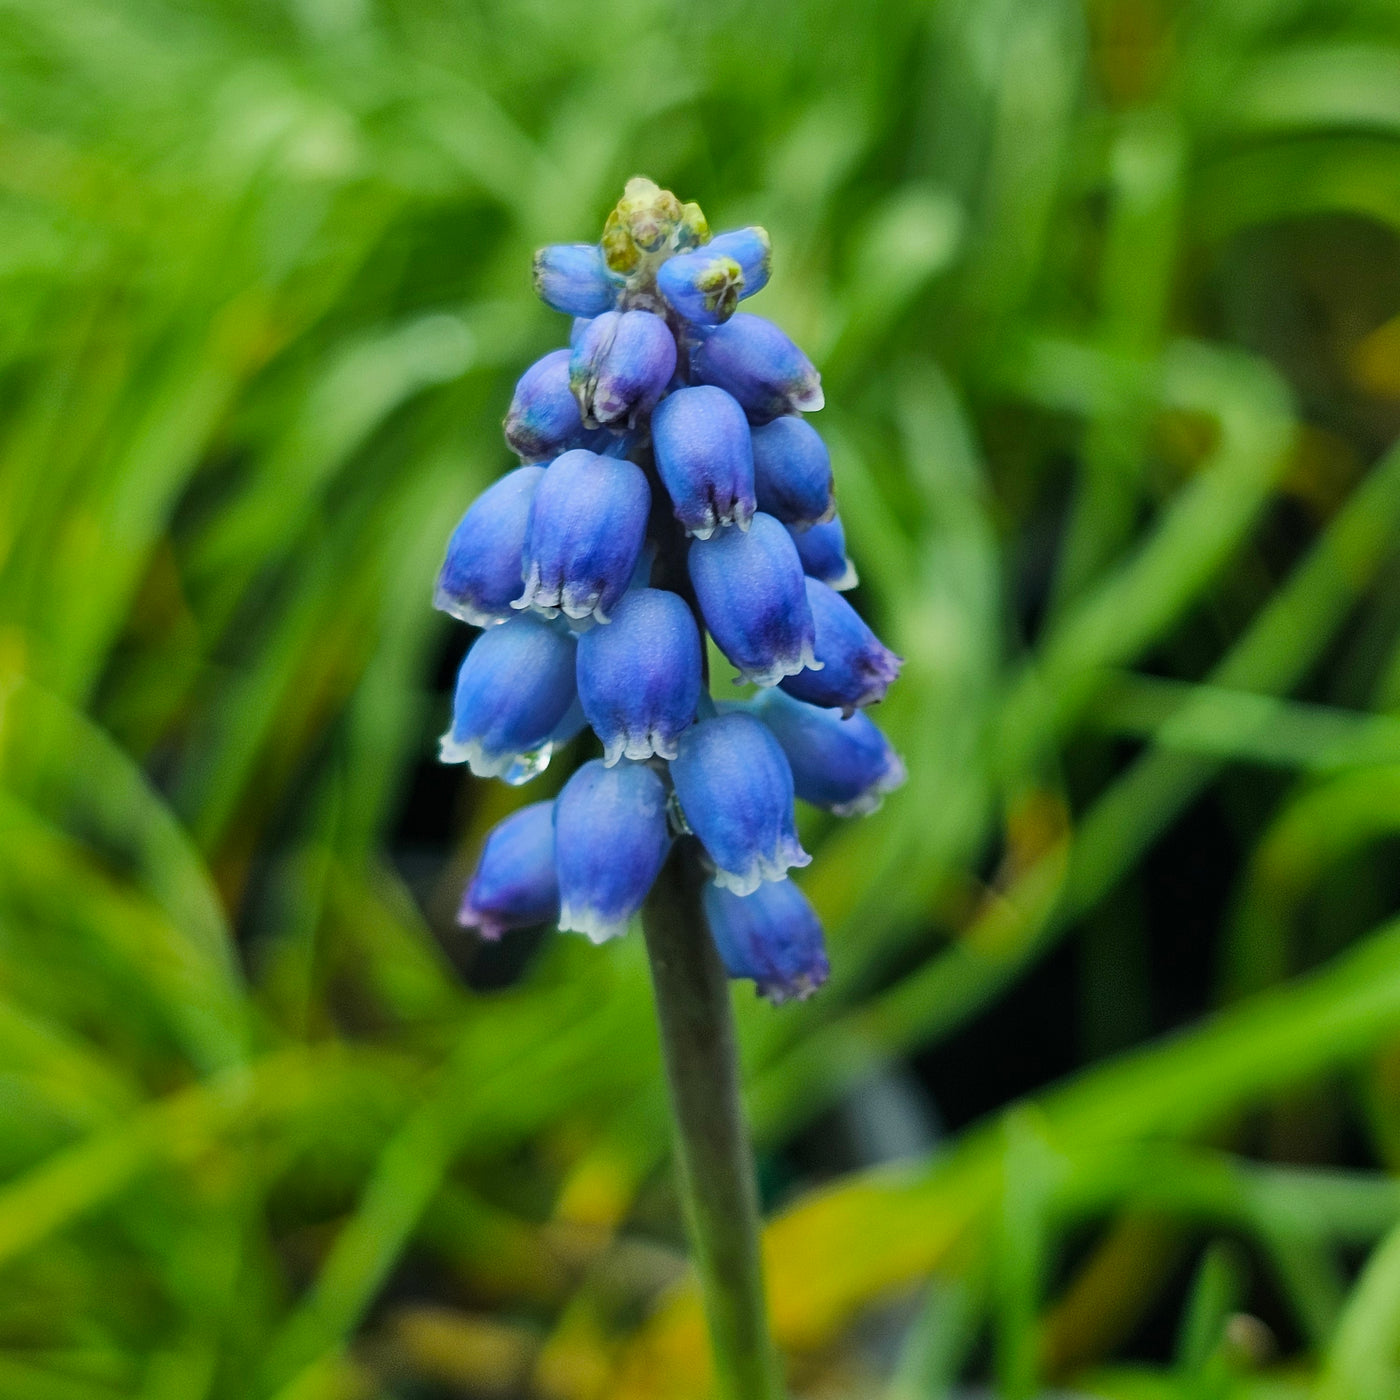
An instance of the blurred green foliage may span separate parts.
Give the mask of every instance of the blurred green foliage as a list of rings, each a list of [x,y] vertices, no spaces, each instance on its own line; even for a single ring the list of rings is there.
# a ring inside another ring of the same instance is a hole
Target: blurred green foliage
[[[704,1343],[664,1172],[667,1131],[640,939],[599,950],[552,938],[507,991],[469,991],[450,911],[483,832],[517,796],[462,785],[458,851],[411,892],[413,809],[446,707],[438,672],[464,637],[427,605],[442,545],[460,509],[508,460],[497,428],[515,375],[565,331],[529,294],[530,249],[592,234],[628,176],[642,170],[703,204],[715,227],[761,221],[773,235],[775,279],[760,301],[823,369],[840,492],[868,609],[908,664],[881,718],[907,757],[910,785],[865,823],[808,822],[809,890],[830,926],[834,982],[803,1008],[740,1007],[757,1141],[771,1155],[886,1066],[947,1041],[1073,938],[1081,1070],[954,1138],[934,1159],[790,1190],[768,1236],[774,1317],[799,1394],[922,1400],[979,1375],[1013,1400],[1055,1385],[1100,1396],[1381,1400],[1400,1386],[1400,924],[1400,449],[1400,14],[1392,0],[959,0],[699,6],[639,0],[5,0],[0,35],[0,1394],[18,1400],[335,1400],[378,1396],[701,1397]],[[1194,952],[1211,1014],[1155,1039],[1152,852],[1186,832],[1180,882],[1212,926]],[[1150,1365],[1131,1340],[1164,1307],[1177,1341]],[[1211,901],[1201,820],[1220,822],[1226,897]],[[898,1356],[868,1339],[902,1318]]]

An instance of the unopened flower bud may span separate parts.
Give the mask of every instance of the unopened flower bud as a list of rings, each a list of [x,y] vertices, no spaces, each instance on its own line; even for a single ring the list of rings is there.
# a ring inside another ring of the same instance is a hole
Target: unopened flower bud
[[[469,507],[451,536],[435,587],[434,606],[467,623],[484,627],[511,617],[511,603],[519,595],[522,579],[521,565],[531,504],[545,470],[538,466],[522,466],[494,483]]]
[[[559,928],[583,933],[596,944],[625,933],[630,919],[639,911],[665,859],[670,844],[665,787],[659,777],[646,765],[625,763],[611,769],[596,759],[579,767],[561,792],[555,804],[555,846],[560,896]]]
[[[807,865],[811,859],[798,842],[793,817],[793,779],[787,760],[772,733],[753,715],[736,711],[695,723],[680,736],[670,772],[685,819],[715,866],[714,883],[742,895],[752,893],[762,882],[781,879],[790,867]]]
[[[738,313],[704,337],[691,356],[692,378],[725,389],[739,402],[753,423],[765,423],[780,415],[820,409],[824,403],[819,374],[798,347],[772,322],[750,314]]]
[[[716,236],[706,247],[670,258],[656,271],[657,290],[680,317],[694,325],[714,326],[730,318],[740,300],[760,290],[769,281],[770,245],[766,231],[756,226]]]
[[[816,664],[814,623],[796,547],[786,529],[772,517],[758,511],[746,533],[730,526],[705,540],[692,540],[688,557],[689,574],[705,621],[722,652],[735,665],[743,679],[766,687]]]
[[[625,594],[613,612],[610,623],[581,635],[578,645],[578,684],[584,713],[604,746],[604,763],[610,767],[620,759],[675,758],[677,737],[693,721],[702,686],[701,651],[698,629],[687,605],[675,592],[641,587]]]
[[[577,317],[593,317],[612,309],[623,284],[621,280],[609,271],[601,248],[595,244],[558,244],[539,249],[534,256],[533,278],[536,294],[554,310]]]
[[[731,979],[753,979],[757,992],[775,1004],[807,998],[828,979],[829,969],[820,921],[804,895],[789,878],[764,884],[745,897],[713,885],[706,886],[702,897],[706,919],[720,957]]]
[[[814,705],[839,708],[849,717],[858,708],[879,702],[898,675],[902,659],[885,647],[847,601],[822,582],[809,577],[804,581],[815,624],[815,655],[821,667],[785,677],[780,684],[790,696]]]
[[[676,389],[658,405],[651,422],[657,470],[673,502],[675,515],[687,532],[706,540],[721,526],[735,524],[746,529],[755,510],[754,467],[749,426],[742,409],[728,393],[711,385]]]
[[[502,820],[488,834],[475,872],[465,892],[456,921],[464,927],[477,929],[483,938],[495,940],[505,931],[556,921],[559,911],[558,881],[555,867],[554,804],[552,800],[527,805]]]
[[[573,620],[593,616],[602,623],[629,585],[643,549],[651,496],[644,473],[633,463],[601,456],[582,448],[561,455],[549,466],[534,495],[523,558],[524,590],[511,606],[519,609],[532,608],[550,617],[561,611]]]

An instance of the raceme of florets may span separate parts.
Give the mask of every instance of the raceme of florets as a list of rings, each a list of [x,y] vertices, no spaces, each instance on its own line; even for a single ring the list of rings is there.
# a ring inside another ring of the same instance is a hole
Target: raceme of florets
[[[555,751],[589,727],[603,754],[580,765],[555,799],[518,809],[489,832],[458,919],[493,940],[507,930],[551,922],[600,942],[626,932],[679,834],[698,841],[710,878],[702,903],[715,944],[731,977],[748,979],[773,1002],[810,995],[829,972],[820,922],[787,872],[810,862],[795,831],[795,798],[845,817],[870,812],[905,779],[901,759],[863,710],[883,698],[901,665],[841,595],[857,583],[835,506],[830,453],[805,415],[824,406],[819,374],[777,325],[736,308],[769,281],[770,239],[757,226],[711,236],[700,208],[641,178],[631,180],[596,244],[553,245],[535,255],[534,286],[547,305],[574,318],[568,346],[548,353],[521,376],[504,422],[505,440],[522,461],[472,503],[452,535],[436,585],[435,606],[482,630],[463,659],[441,758],[518,785],[541,773]],[[706,633],[757,693],[751,700],[712,700],[705,665]]]

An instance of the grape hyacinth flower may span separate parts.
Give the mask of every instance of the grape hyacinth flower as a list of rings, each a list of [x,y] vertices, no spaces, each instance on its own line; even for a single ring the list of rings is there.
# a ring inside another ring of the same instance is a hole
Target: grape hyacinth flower
[[[546,800],[520,808],[495,826],[485,840],[479,865],[465,892],[458,916],[459,925],[477,929],[483,938],[496,941],[504,931],[553,922],[559,918],[559,884],[555,860],[554,803]]]
[[[779,683],[790,696],[820,706],[839,707],[848,719],[857,708],[880,702],[897,676],[903,660],[886,648],[845,599],[821,581],[807,576],[804,581],[807,599],[814,619],[816,664],[801,672],[785,676]]]
[[[518,381],[504,424],[505,437],[510,447],[526,462],[547,462],[567,449],[584,445],[588,434],[584,428],[577,401],[570,386],[569,368],[571,356],[569,350],[560,348],[547,354],[530,367]]]
[[[879,808],[885,794],[904,784],[905,767],[890,743],[863,711],[844,719],[840,710],[823,708],[795,700],[779,689],[764,691],[752,704],[752,711],[772,731],[790,764],[796,797],[843,817],[869,814]]]
[[[819,434],[802,418],[787,414],[751,431],[756,501],[758,508],[792,527],[805,528],[829,521],[835,512],[830,455]]]
[[[643,552],[651,498],[645,475],[635,463],[605,458],[586,449],[574,449],[556,458],[546,470],[533,496],[522,555],[524,590],[510,605],[517,609],[531,608],[551,617],[561,612],[575,620],[594,616],[601,623],[626,590]]]
[[[466,512],[451,536],[435,588],[434,606],[460,620],[482,628],[512,616],[511,604],[519,594],[521,583],[521,563],[532,502],[545,470],[537,465],[525,465],[514,470],[488,488]]]
[[[847,556],[844,527],[838,514],[834,514],[830,520],[802,529],[789,527],[805,574],[821,581],[834,590],[840,592],[855,588],[859,581],[855,567]]]
[[[688,555],[689,575],[701,613],[719,647],[745,680],[766,687],[820,664],[814,656],[815,626],[797,550],[788,532],[771,516],[756,512],[746,533],[732,527],[706,540],[693,540]]]
[[[527,781],[546,765],[557,731],[566,723],[576,699],[576,642],[566,629],[534,616],[519,616],[484,632],[466,654],[457,678],[451,727],[441,740],[440,758],[447,763],[466,762],[476,777],[500,776],[512,784]]]
[[[671,840],[667,817],[667,792],[659,776],[646,765],[627,762],[612,768],[595,759],[578,768],[556,800],[554,821],[561,929],[584,933],[595,944],[624,934],[632,917],[639,911],[664,862]]]
[[[882,699],[900,664],[838,592],[856,583],[834,501],[830,454],[818,429],[801,416],[823,407],[820,374],[774,323],[736,308],[769,281],[770,239],[756,226],[712,236],[701,209],[638,177],[606,219],[599,243],[555,245],[535,255],[534,286],[545,303],[572,319],[566,345],[543,356],[519,378],[504,423],[505,441],[523,463],[486,490],[457,524],[436,584],[435,605],[482,630],[462,661],[441,758],[512,783],[526,783],[581,734],[589,745],[556,799],[518,809],[489,833],[458,917],[487,938],[547,921],[599,943],[620,936],[641,915],[674,1114],[679,1168],[723,1393],[745,1400],[770,1400],[780,1389],[764,1317],[752,1164],[743,1134],[727,979],[747,980],[772,1004],[810,996],[829,976],[821,920],[788,873],[811,861],[796,835],[797,798],[844,817],[870,811],[905,778],[899,756],[862,709]],[[708,692],[707,637],[759,696],[717,704]]]
[[[767,232],[754,226],[711,237],[702,211],[641,178],[630,183],[597,244],[560,244],[536,254],[534,286],[548,305],[573,318],[567,346],[544,355],[518,380],[505,421],[506,440],[524,463],[485,491],[455,529],[436,587],[437,606],[487,629],[464,659],[442,758],[518,783],[531,777],[584,728],[601,742],[602,762],[584,765],[551,811],[555,829],[572,832],[567,847],[551,845],[564,926],[617,934],[641,904],[660,864],[655,811],[663,811],[704,864],[713,886],[749,910],[727,962],[767,994],[820,985],[821,938],[773,933],[776,963],[752,950],[784,921],[758,915],[757,892],[808,861],[792,825],[795,796],[844,816],[869,811],[904,778],[898,755],[860,709],[882,698],[900,663],[836,592],[856,582],[833,503],[831,457],[819,431],[801,415],[822,407],[820,375],[778,326],[735,307],[767,285],[771,256]],[[489,934],[555,913],[538,876],[546,843],[524,841],[524,819],[493,832],[464,903],[464,915]],[[717,714],[705,690],[704,637],[708,633],[745,682],[771,688],[735,713]],[[510,863],[537,900],[511,893]],[[640,801],[650,815],[630,828],[625,815]]]
[[[764,725],[748,713],[727,713],[702,721],[686,730],[679,741],[677,757],[669,767],[680,809],[690,830],[698,837],[714,867],[714,883],[742,895],[752,893],[764,881],[784,879],[789,868],[808,865],[811,858],[797,839],[793,810],[794,789],[791,769],[780,745]]]
[[[753,980],[759,993],[777,1005],[788,1000],[805,1000],[823,985],[829,974],[820,921],[808,900],[790,879],[761,884],[752,894],[740,895],[711,884],[703,892],[704,913],[723,963],[730,977]]]
[[[751,434],[742,408],[730,395],[712,385],[676,389],[659,404],[652,418],[652,440],[657,472],[674,505],[674,515],[688,534],[706,541],[721,527],[734,524],[746,531],[755,511],[755,468]]]

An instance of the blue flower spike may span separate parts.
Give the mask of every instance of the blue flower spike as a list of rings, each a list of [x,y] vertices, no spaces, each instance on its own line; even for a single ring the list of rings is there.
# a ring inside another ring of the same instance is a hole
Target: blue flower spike
[[[574,621],[591,617],[603,623],[631,581],[643,552],[651,495],[643,471],[632,462],[603,457],[585,449],[575,449],[557,458],[545,472],[533,499],[523,557],[524,589],[510,606],[517,609],[530,608],[552,618],[561,612]]]
[[[740,673],[740,679],[768,687],[820,663],[814,653],[815,629],[796,546],[785,528],[771,516],[756,512],[746,533],[730,527],[705,540],[692,541],[688,558],[689,573],[704,620],[720,649]]]
[[[671,762],[671,776],[685,821],[700,841],[713,864],[715,883],[740,895],[751,894],[762,882],[783,879],[788,869],[807,865],[811,858],[798,841],[793,816],[793,777],[787,760],[772,733],[752,715],[735,711],[699,722],[680,736],[677,758]]]
[[[666,389],[676,371],[677,345],[665,319],[648,310],[608,311],[594,318],[579,336],[570,358],[570,385],[578,403],[585,426],[632,426],[652,409]]]
[[[808,577],[803,582],[815,625],[815,650],[818,666],[784,677],[779,684],[789,695],[814,705],[839,708],[848,718],[856,709],[880,702],[899,673],[903,659],[884,646],[846,600],[821,581]]]
[[[827,981],[829,970],[821,923],[805,896],[789,878],[764,884],[745,897],[711,884],[704,889],[702,897],[705,915],[720,956],[730,978],[753,980],[757,993],[776,1005],[791,1000],[806,1000]]]
[[[625,594],[607,626],[594,628],[579,638],[577,682],[584,713],[604,746],[604,763],[610,767],[621,759],[675,758],[678,736],[694,719],[702,688],[702,659],[699,632],[689,607],[676,593],[643,587]]]
[[[796,835],[797,798],[843,817],[872,812],[905,778],[898,753],[861,709],[882,699],[901,665],[839,593],[857,582],[834,503],[831,459],[820,432],[802,416],[822,408],[821,377],[802,351],[771,321],[736,309],[770,280],[770,239],[758,226],[711,234],[702,210],[638,176],[609,215],[597,244],[556,244],[536,254],[533,279],[541,299],[571,320],[566,345],[545,355],[521,374],[504,421],[506,442],[525,464],[504,475],[472,504],[453,532],[434,592],[435,606],[483,630],[462,661],[441,759],[517,784],[530,779],[583,730],[594,747],[553,800],[521,808],[490,831],[458,917],[486,938],[549,921],[600,942],[622,935],[643,906],[679,834],[683,860],[708,872],[702,907],[723,966],[775,1004],[811,995],[829,975],[820,922],[788,872],[811,861]],[[707,693],[706,636],[760,694],[720,708]]]
[[[722,526],[735,525],[747,530],[755,509],[754,459],[749,426],[742,408],[727,392],[712,386],[677,388],[660,403],[652,417],[652,439],[658,473],[673,503],[675,515],[688,534],[706,541]]]
[[[630,920],[639,911],[667,855],[671,839],[667,817],[667,793],[661,778],[644,764],[624,763],[612,768],[595,759],[578,768],[555,802],[555,846],[560,902],[559,928],[584,934],[598,944],[625,933]]]
[[[522,466],[494,483],[468,509],[451,536],[435,586],[433,606],[473,626],[484,627],[511,617],[511,604],[519,594],[522,581],[521,565],[532,502],[545,470],[538,466]]]
[[[752,430],[751,437],[757,507],[790,526],[801,528],[829,522],[834,515],[833,480],[829,451],[817,431],[801,417],[783,416]]]
[[[525,806],[499,822],[487,836],[478,865],[465,892],[457,919],[460,926],[477,929],[483,938],[494,941],[505,931],[556,922],[559,916],[559,890],[555,859],[554,802],[550,800]]]
[[[834,590],[840,592],[855,588],[859,582],[857,571],[847,555],[844,527],[837,513],[830,520],[804,529],[789,528],[797,548],[804,573],[821,581]]]
[[[513,785],[529,780],[548,765],[557,731],[569,715],[576,698],[576,642],[566,629],[535,616],[518,616],[483,633],[467,653],[457,676],[451,727],[441,740],[440,759],[447,763],[466,763],[476,777],[501,777]]]

